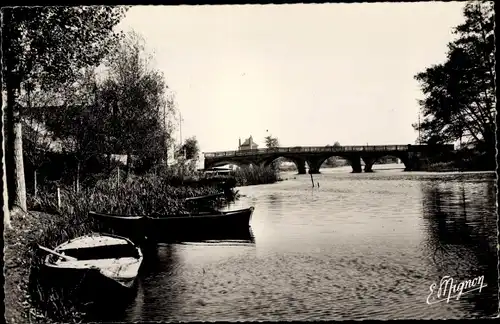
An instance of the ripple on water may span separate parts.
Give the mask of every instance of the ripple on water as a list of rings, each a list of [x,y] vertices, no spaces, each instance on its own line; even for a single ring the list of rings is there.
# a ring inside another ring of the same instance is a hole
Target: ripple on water
[[[494,249],[495,217],[491,175],[479,174],[404,173],[394,169],[375,173],[358,175],[340,172],[325,173],[314,177],[322,187],[311,189],[309,175],[271,185],[245,187],[239,189],[245,196],[231,208],[252,205],[256,206],[252,221],[255,244],[236,246],[222,242],[165,246],[159,250],[158,264],[141,278],[142,291],[127,311],[126,320],[147,321],[330,320],[353,319],[415,319],[468,318],[490,315],[496,291],[494,285],[488,290],[457,301],[429,305],[425,302],[431,284],[446,274],[465,280],[472,274],[484,273],[491,282],[497,280]]]

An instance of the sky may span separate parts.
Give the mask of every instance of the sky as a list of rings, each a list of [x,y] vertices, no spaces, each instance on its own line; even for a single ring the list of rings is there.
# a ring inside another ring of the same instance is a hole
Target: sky
[[[130,9],[118,27],[125,31],[134,30],[144,37],[148,51],[154,54],[154,67],[162,71],[170,89],[175,95],[178,108],[182,115],[182,138],[196,136],[202,152],[237,150],[239,137],[243,141],[251,135],[259,147],[264,147],[264,136],[271,135],[278,138],[281,146],[324,146],[338,141],[343,145],[367,145],[414,144],[418,134],[410,125],[418,120],[419,107],[417,100],[424,97],[414,76],[434,64],[444,62],[448,43],[453,39],[452,28],[464,21],[462,10],[465,2],[421,2],[416,3],[328,4],[173,6],[135,6]],[[179,126],[174,134],[180,140]]]

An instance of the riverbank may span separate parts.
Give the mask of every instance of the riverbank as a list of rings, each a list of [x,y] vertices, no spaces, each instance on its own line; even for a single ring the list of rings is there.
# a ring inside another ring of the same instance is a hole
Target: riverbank
[[[5,319],[7,323],[13,324],[34,323],[56,323],[52,319],[48,317],[39,309],[34,305],[29,292],[29,285],[30,269],[32,260],[31,256],[33,243],[41,233],[40,232],[47,220],[54,216],[38,212],[29,212],[21,215],[12,215],[12,229],[4,228],[4,293]]]
[[[4,229],[5,289],[5,315],[7,323],[53,323],[57,322],[78,323],[84,319],[86,310],[75,297],[78,291],[76,286],[75,295],[60,299],[58,292],[50,290],[39,282],[44,254],[37,248],[37,244],[47,247],[53,248],[67,240],[92,232],[94,226],[88,217],[89,210],[107,213],[128,214],[175,214],[186,210],[185,198],[215,194],[221,191],[220,185],[216,183],[210,185],[196,183],[173,185],[175,179],[152,176],[143,176],[118,184],[112,179],[100,181],[92,188],[84,188],[77,194],[70,188],[59,188],[61,205],[58,205],[57,191],[43,191],[37,198],[29,197],[28,202],[29,212],[22,215],[12,215],[12,229]],[[225,188],[226,200],[237,200],[237,194],[230,188]],[[216,199],[212,204],[216,208],[224,203]]]

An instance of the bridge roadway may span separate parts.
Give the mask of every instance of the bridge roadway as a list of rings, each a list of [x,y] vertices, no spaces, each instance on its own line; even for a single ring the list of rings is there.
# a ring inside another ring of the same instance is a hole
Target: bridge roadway
[[[211,152],[203,153],[205,158],[204,163],[204,168],[207,169],[227,164],[268,166],[278,158],[282,157],[295,163],[299,174],[306,174],[306,162],[309,168],[309,173],[313,174],[318,173],[323,162],[330,157],[334,156],[338,156],[347,160],[352,167],[354,173],[362,172],[361,160],[365,162],[364,172],[372,172],[372,166],[379,159],[385,156],[393,156],[398,158],[405,164],[405,171],[415,171],[420,170],[424,159],[440,153],[447,153],[454,150],[454,145],[409,145],[386,145],[364,146],[347,146],[283,147],[259,149],[233,151]]]

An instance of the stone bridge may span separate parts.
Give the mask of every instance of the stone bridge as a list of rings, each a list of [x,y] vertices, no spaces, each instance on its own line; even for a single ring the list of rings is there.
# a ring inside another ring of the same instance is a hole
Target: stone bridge
[[[214,152],[204,153],[204,168],[207,169],[227,164],[268,166],[274,161],[281,157],[294,162],[300,174],[306,174],[306,162],[311,174],[319,173],[320,168],[324,161],[330,157],[335,156],[341,157],[347,160],[352,167],[354,173],[362,172],[361,160],[365,163],[364,172],[372,172],[372,166],[379,159],[385,156],[393,156],[398,158],[405,164],[405,171],[416,171],[420,170],[422,160],[430,156],[443,152],[450,152],[454,150],[454,145],[413,145],[409,144],[407,145],[351,146],[300,147],[283,147],[259,149],[234,151]]]

